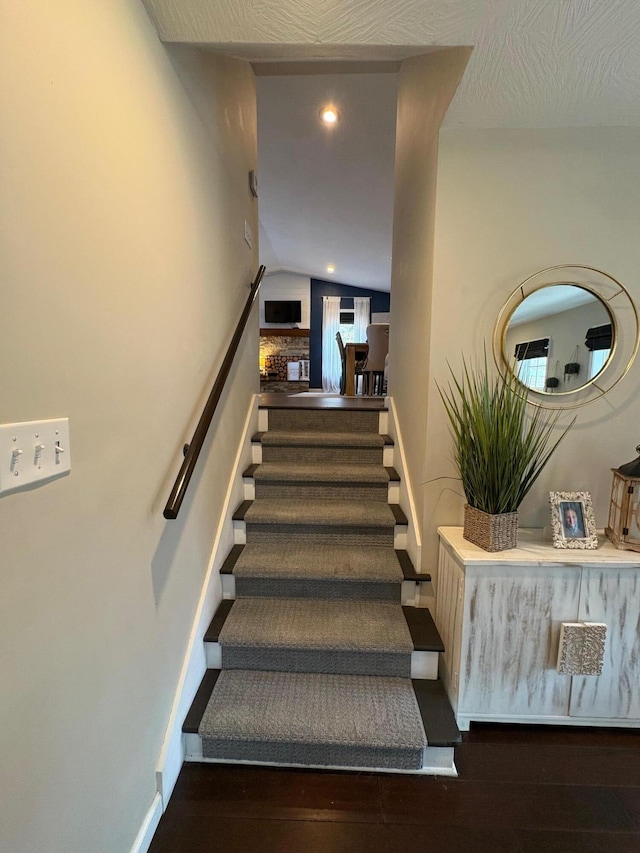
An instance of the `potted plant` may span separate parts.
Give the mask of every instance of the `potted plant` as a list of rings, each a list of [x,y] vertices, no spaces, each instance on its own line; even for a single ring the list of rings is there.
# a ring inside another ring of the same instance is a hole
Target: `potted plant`
[[[473,370],[464,361],[461,377],[457,378],[450,367],[452,380],[446,389],[437,386],[451,425],[455,446],[455,461],[459,471],[467,501],[465,506],[464,537],[488,551],[503,550],[517,546],[518,508],[575,419],[564,429],[557,440],[552,441],[552,436],[562,411],[552,413],[537,407],[528,411],[526,391],[513,373],[490,376],[485,352],[484,364]]]

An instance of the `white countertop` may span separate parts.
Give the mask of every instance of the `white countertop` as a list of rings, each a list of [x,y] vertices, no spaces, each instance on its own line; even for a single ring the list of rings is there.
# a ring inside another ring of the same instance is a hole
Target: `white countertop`
[[[438,535],[464,565],[515,565],[523,566],[540,565],[604,565],[612,567],[635,567],[640,569],[640,553],[616,549],[614,545],[603,535],[599,535],[599,549],[555,549],[551,540],[543,540],[543,529],[518,529],[518,548],[495,552],[488,552],[464,539],[462,527],[438,527]]]

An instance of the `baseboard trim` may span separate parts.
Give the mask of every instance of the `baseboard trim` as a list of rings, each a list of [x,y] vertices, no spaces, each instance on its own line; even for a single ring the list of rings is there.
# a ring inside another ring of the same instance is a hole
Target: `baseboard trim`
[[[393,452],[393,466],[397,471],[400,478],[399,489],[400,498],[398,502],[404,507],[408,507],[408,524],[406,549],[417,571],[421,565],[421,556],[422,546],[419,520],[417,516],[411,479],[407,467],[403,441],[396,408],[393,397],[386,396],[385,403],[388,418],[387,431],[394,443]]]
[[[258,395],[252,395],[233,466],[200,597],[195,614],[163,744],[156,767],[156,782],[162,805],[162,812],[166,809],[185,757],[182,730],[182,725],[207,668],[203,637],[222,598],[222,589],[219,577],[221,568],[234,543],[232,514],[242,497],[242,471],[248,466],[251,456],[251,436],[257,429]]]
[[[161,794],[157,791],[147,812],[140,829],[131,849],[130,853],[147,853],[163,812]]]

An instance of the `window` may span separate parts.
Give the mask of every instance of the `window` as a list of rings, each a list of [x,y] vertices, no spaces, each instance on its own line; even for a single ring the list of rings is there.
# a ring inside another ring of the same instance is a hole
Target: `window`
[[[590,379],[596,376],[604,366],[608,359],[611,352],[611,348],[605,349],[593,350],[590,354],[590,360],[589,377]]]
[[[518,367],[518,377],[523,384],[534,390],[541,391],[545,391],[545,384],[548,358],[545,356],[530,358],[520,361]]]
[[[586,335],[585,346],[590,353],[589,370],[589,379],[595,377],[605,365],[610,355],[613,341],[613,331],[612,324],[610,323],[596,327],[588,328]]]
[[[518,363],[517,374],[520,381],[525,385],[533,390],[544,391],[546,378],[550,339],[544,338],[536,340],[522,342],[515,345],[514,356]]]
[[[344,343],[355,343],[354,332],[355,328],[354,323],[354,309],[341,309],[340,314],[340,320],[339,331],[342,337]]]

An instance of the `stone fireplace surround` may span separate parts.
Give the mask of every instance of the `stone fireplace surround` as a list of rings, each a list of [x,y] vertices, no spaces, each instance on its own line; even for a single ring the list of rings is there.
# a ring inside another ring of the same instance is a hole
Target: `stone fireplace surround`
[[[308,382],[287,382],[287,363],[309,359],[309,329],[278,329],[262,328],[260,332],[260,364],[261,382],[267,385],[277,382],[280,387],[282,385],[296,387],[300,385],[308,388]]]

